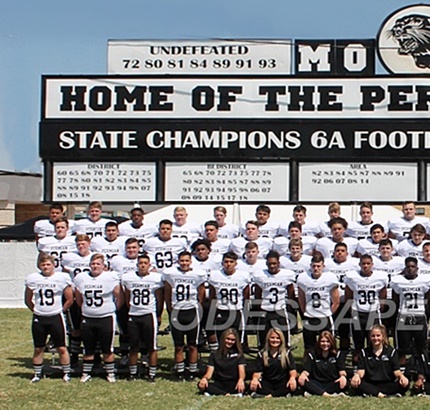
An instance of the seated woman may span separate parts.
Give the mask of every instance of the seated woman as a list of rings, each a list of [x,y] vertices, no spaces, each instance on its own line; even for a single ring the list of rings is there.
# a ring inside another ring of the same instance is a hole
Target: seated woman
[[[369,335],[371,345],[360,351],[358,362],[358,369],[351,381],[351,386],[358,394],[366,396],[382,397],[404,395],[409,386],[409,381],[400,370],[399,358],[396,350],[389,346],[386,328],[382,325],[377,324],[372,326]]]
[[[223,395],[227,396],[232,395],[242,396],[245,389],[245,359],[243,353],[239,335],[236,329],[230,328],[224,331],[220,338],[219,347],[216,352],[212,352],[210,355],[206,372],[198,384],[198,389],[206,395]],[[214,380],[209,383],[212,378]]]
[[[273,397],[284,397],[297,389],[296,379],[298,374],[297,373],[294,359],[290,351],[286,349],[285,339],[282,331],[272,327],[268,332],[265,341],[265,345],[262,351],[259,352],[256,365],[256,371],[253,375],[250,385],[251,395],[252,398]]]
[[[324,396],[329,396],[342,394],[347,386],[347,374],[343,358],[336,348],[336,342],[331,332],[327,331],[323,331],[318,337],[314,351],[309,353],[305,359],[304,368],[298,380],[301,387],[303,388],[305,396],[315,395]]]

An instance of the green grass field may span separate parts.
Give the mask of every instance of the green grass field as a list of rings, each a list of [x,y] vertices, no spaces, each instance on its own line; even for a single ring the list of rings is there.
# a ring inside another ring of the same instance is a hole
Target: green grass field
[[[398,399],[357,398],[353,397],[343,398],[297,397],[277,399],[264,399],[254,400],[248,397],[241,398],[227,397],[205,397],[198,394],[196,384],[188,382],[179,383],[172,380],[170,370],[173,364],[172,344],[170,336],[159,336],[159,345],[168,347],[159,353],[159,377],[155,385],[142,380],[130,382],[120,378],[116,384],[110,384],[102,377],[96,377],[88,384],[79,384],[79,375],[74,376],[71,383],[67,385],[63,383],[58,372],[36,384],[31,385],[29,381],[33,373],[31,365],[32,345],[30,326],[31,312],[21,309],[0,309],[1,330],[0,335],[0,409],[87,409],[91,408],[116,409],[143,408],[154,409],[186,409],[190,410],[205,409],[293,409],[301,410],[318,409],[376,409],[380,410],[391,409],[397,406],[418,409],[430,409],[430,398],[407,397]],[[301,335],[293,337],[293,342],[298,348],[293,352],[300,366],[302,351]],[[51,354],[46,354],[46,365],[51,362]]]

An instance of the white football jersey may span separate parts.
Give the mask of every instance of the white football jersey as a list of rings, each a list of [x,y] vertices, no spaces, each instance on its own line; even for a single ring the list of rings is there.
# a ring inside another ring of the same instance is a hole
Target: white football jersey
[[[158,232],[156,225],[144,224],[138,228],[133,227],[132,221],[125,221],[118,225],[119,231],[119,235],[129,238],[134,238],[138,240],[140,250],[140,254],[144,254],[143,247],[145,241],[149,238],[156,236]]]
[[[424,275],[419,275],[414,279],[407,279],[402,275],[398,275],[392,279],[391,286],[394,292],[399,295],[399,313],[407,315],[425,315],[426,305],[427,301],[425,297],[430,288],[430,280]]]
[[[381,290],[387,287],[389,282],[387,273],[380,271],[373,271],[370,276],[363,276],[358,272],[347,274],[344,279],[345,284],[350,288],[353,294],[353,300],[352,309],[358,312],[366,313],[373,312],[380,312],[380,303],[379,294]]]
[[[162,241],[158,236],[153,238],[149,238],[144,245],[143,248],[148,254],[151,260],[151,264],[160,272],[167,268],[173,267],[176,262],[178,258],[178,254],[183,251],[187,250],[187,244],[185,239],[177,238],[172,238],[167,241]]]
[[[162,275],[162,280],[170,285],[172,289],[172,308],[177,309],[190,309],[199,307],[198,294],[198,289],[200,285],[204,284],[207,278],[206,272],[202,271],[192,270],[185,272],[182,271],[177,267],[165,269]]]
[[[52,236],[55,236],[56,232],[55,231],[55,224],[51,223],[49,219],[43,219],[35,222],[34,227],[34,233],[40,238]],[[75,232],[75,221],[73,220],[68,220],[69,228],[66,235],[70,236],[74,234]]]
[[[119,237],[113,241],[108,241],[105,237],[99,236],[95,236],[91,241],[91,251],[105,255],[105,262],[110,270],[110,263],[113,257],[117,255],[124,255],[125,251],[125,243],[128,238],[124,237]]]
[[[211,286],[215,289],[216,299],[216,307],[220,310],[242,310],[244,306],[244,300],[243,295],[245,288],[249,285],[251,281],[249,273],[244,271],[236,270],[234,274],[230,275],[225,274],[223,269],[212,272],[209,282]]]
[[[333,257],[334,250],[335,246],[338,242],[333,241],[331,238],[326,237],[318,239],[315,245],[315,251],[321,252],[324,258],[328,258]],[[345,237],[341,242],[346,244],[348,249],[348,254],[352,256],[356,251],[358,243],[358,240],[354,238]]]
[[[373,238],[366,238],[368,239],[363,239],[359,240],[357,247],[357,250],[356,250],[359,255],[365,255],[365,254],[373,256],[378,256],[380,255],[379,250],[379,243],[375,243],[372,239]],[[391,239],[394,249],[396,245],[397,245],[398,241],[394,239]],[[393,251],[394,255],[395,251]]]
[[[273,240],[273,250],[277,251],[281,256],[288,255],[290,254],[289,246],[290,240],[289,238],[281,236],[278,237]],[[313,250],[317,240],[317,238],[312,236],[301,237],[301,239],[303,246],[303,254],[308,255],[312,255]]]
[[[339,283],[339,287],[340,301],[344,303],[344,298],[345,288],[344,279],[347,274],[350,273],[356,272],[360,270],[359,261],[357,258],[347,258],[346,262],[338,263],[332,258],[325,260],[325,266],[324,271],[329,272],[335,274],[337,278]]]
[[[63,255],[61,263],[64,271],[68,272],[73,280],[77,275],[83,272],[90,273],[90,260],[93,253],[90,252],[87,256],[82,256],[76,252],[72,253],[67,253]]]
[[[418,260],[419,273],[422,275],[426,275],[430,274],[430,262],[426,262],[423,258],[419,259]],[[430,276],[429,277],[430,279]]]
[[[179,226],[175,223],[173,223],[172,228],[172,238],[179,238],[185,240],[188,247],[196,240],[201,236],[200,225],[196,223],[192,222],[187,222],[181,226]]]
[[[75,240],[73,237],[67,236],[62,239],[58,239],[54,236],[48,236],[40,239],[37,246],[39,251],[50,255],[55,258],[55,271],[62,271],[62,267],[61,265],[63,256],[70,252],[74,252],[77,250]]]
[[[157,312],[157,302],[155,294],[155,291],[163,287],[163,283],[161,274],[157,272],[151,272],[147,275],[141,276],[135,271],[130,271],[121,277],[121,283],[124,288],[130,291],[130,305],[129,316],[139,316]]]
[[[287,287],[295,282],[295,274],[291,271],[282,268],[278,273],[272,274],[265,268],[264,270],[256,272],[252,275],[252,281],[260,288],[262,292],[261,309],[265,311],[275,311],[284,310],[286,307]]]
[[[76,234],[83,234],[87,235],[91,239],[98,236],[103,236],[105,232],[105,225],[109,222],[116,222],[109,219],[102,218],[95,222],[91,221],[89,218],[85,218],[75,221],[75,230]]]
[[[338,287],[337,277],[333,274],[328,272],[325,272],[317,279],[312,276],[311,272],[304,272],[297,277],[297,285],[304,293],[306,306],[304,316],[308,318],[314,318],[329,317],[332,315],[331,306],[331,295],[332,289]]]
[[[218,236],[219,238],[228,239],[233,239],[239,236],[239,228],[237,225],[231,224],[226,224],[223,226],[218,228]]]
[[[25,282],[25,286],[29,288],[33,292],[34,298],[34,313],[41,316],[53,316],[62,312],[63,306],[62,300],[64,289],[72,285],[72,282],[69,275],[64,272],[54,272],[54,274],[50,276],[45,276],[40,272],[36,272],[28,275]]]
[[[137,265],[138,259],[132,259],[125,257],[127,256],[120,255],[116,255],[111,259],[110,264],[110,268],[114,271],[118,273],[120,277],[129,272],[135,272],[137,269]]]
[[[421,244],[417,245],[410,239],[405,239],[397,244],[395,247],[395,252],[400,256],[405,258],[407,257],[411,257],[422,258],[423,256],[423,246],[426,241],[421,242]]]
[[[239,237],[232,240],[230,246],[230,251],[235,253],[239,258],[239,259],[243,259],[245,256],[245,248],[246,244],[251,241],[244,237]],[[269,238],[259,238],[256,240],[252,241],[258,244],[259,251],[258,258],[265,259],[268,252],[272,249],[273,241]]]
[[[364,224],[360,221],[352,221],[348,223],[348,227],[346,230],[345,234],[346,236],[355,238],[359,240],[363,239],[370,238],[371,234],[370,231],[373,225],[378,224],[382,225],[384,227],[384,231],[388,233],[388,229],[385,223],[375,222],[373,222],[369,224]]]
[[[388,221],[388,228],[390,233],[394,235],[395,239],[401,241],[408,238],[411,228],[417,224],[421,224],[428,229],[428,222],[429,222],[428,218],[422,217],[416,217],[411,220],[407,220],[403,216],[397,217],[392,219]]]
[[[101,318],[111,316],[115,314],[116,308],[114,297],[114,290],[120,283],[117,275],[110,271],[104,271],[96,277],[89,274],[84,273],[76,276],[74,281],[75,287],[81,294],[83,299],[82,310],[82,314],[84,317],[95,318]]]

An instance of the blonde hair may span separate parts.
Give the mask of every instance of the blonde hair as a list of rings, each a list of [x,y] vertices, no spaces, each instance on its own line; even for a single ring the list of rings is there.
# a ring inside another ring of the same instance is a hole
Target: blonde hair
[[[266,336],[265,345],[262,351],[262,356],[264,365],[266,368],[269,364],[270,346],[270,338],[273,333],[275,333],[280,337],[281,343],[278,349],[278,353],[280,357],[281,361],[281,366],[283,369],[288,368],[290,364],[288,358],[288,351],[286,347],[285,338],[283,332],[279,329],[275,328],[271,328],[268,332]]]

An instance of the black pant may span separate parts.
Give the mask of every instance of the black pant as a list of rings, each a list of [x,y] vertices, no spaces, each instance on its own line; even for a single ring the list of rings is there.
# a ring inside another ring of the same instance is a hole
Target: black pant
[[[284,397],[292,391],[285,386],[289,380],[288,378],[278,381],[269,381],[264,379],[260,381],[261,387],[257,389],[256,393],[266,396],[270,394],[274,397]]]
[[[338,393],[342,392],[342,390],[339,385],[339,383],[331,382],[323,383],[318,381],[314,379],[309,378],[309,381],[304,384],[303,389],[313,395],[319,395],[319,396],[323,395],[323,393],[333,394],[334,393]]]
[[[398,393],[404,395],[408,389],[409,386],[405,388],[400,385],[398,381],[378,383],[373,382],[362,379],[360,385],[356,390],[358,394],[363,395],[365,394],[377,397],[379,393],[387,395],[395,395]]]
[[[214,380],[213,382],[209,383],[207,389],[206,387],[205,392],[207,392],[212,395],[222,395],[239,393],[235,389],[237,382],[238,381],[228,381]]]

